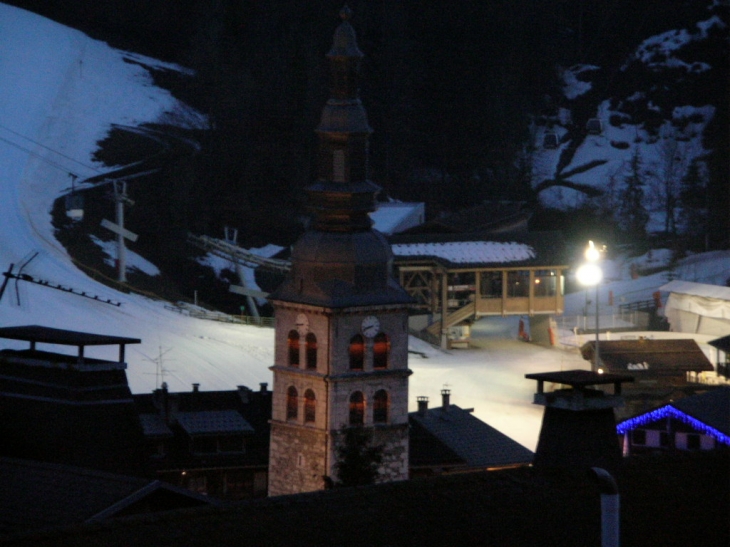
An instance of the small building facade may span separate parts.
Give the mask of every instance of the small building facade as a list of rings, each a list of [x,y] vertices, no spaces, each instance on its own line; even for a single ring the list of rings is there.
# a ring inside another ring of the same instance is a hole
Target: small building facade
[[[617,433],[621,436],[624,455],[673,451],[730,450],[730,386],[721,386],[696,395],[689,396],[621,421],[617,426]]]

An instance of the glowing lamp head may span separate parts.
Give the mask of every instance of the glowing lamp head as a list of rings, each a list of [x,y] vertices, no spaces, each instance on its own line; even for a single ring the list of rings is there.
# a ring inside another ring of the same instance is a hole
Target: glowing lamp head
[[[603,275],[601,268],[596,264],[592,263],[588,263],[580,266],[576,271],[576,278],[581,285],[588,286],[594,286],[598,284],[602,281]]]
[[[600,258],[600,252],[595,246],[593,240],[589,241],[589,245],[584,254],[585,258],[590,262],[597,262]]]

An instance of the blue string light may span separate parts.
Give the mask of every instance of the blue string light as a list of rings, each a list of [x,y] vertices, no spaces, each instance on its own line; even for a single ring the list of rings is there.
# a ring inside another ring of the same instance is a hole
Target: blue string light
[[[617,425],[617,433],[622,434],[649,423],[657,421],[668,417],[676,419],[690,426],[694,429],[714,438],[719,442],[726,445],[730,445],[730,436],[727,435],[682,412],[670,405],[668,405],[655,410],[624,421]]]

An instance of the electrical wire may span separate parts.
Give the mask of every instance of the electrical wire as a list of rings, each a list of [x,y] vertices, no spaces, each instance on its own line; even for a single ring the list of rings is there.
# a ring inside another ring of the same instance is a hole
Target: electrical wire
[[[0,123],[0,128],[24,139],[38,146],[43,148],[86,168],[96,172],[100,172],[100,170],[92,166],[86,164],[60,152],[52,148],[11,129],[1,124]]]

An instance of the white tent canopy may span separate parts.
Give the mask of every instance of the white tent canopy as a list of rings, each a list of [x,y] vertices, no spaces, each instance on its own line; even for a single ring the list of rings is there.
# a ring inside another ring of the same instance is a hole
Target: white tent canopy
[[[673,281],[660,287],[660,291],[665,291],[670,293],[666,306],[665,314],[670,324],[672,331],[724,336],[730,333],[730,287],[683,281]]]

